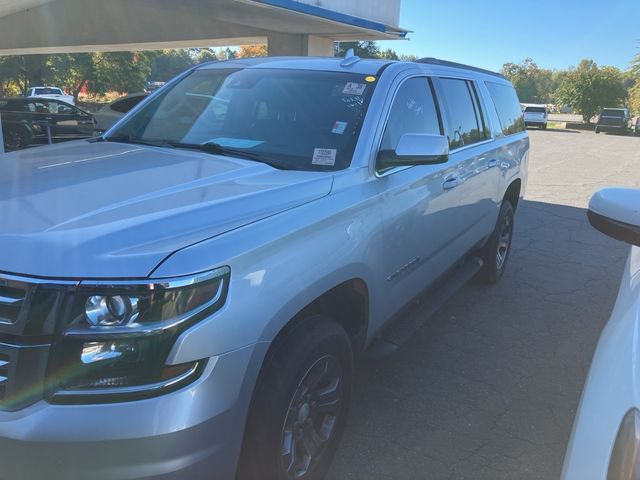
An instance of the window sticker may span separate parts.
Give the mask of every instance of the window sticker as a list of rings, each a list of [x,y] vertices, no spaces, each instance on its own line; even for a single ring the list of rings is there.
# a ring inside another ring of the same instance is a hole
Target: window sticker
[[[363,95],[367,85],[358,83],[348,82],[343,90],[343,94],[348,95],[354,95],[359,96]]]
[[[220,137],[220,138],[213,139],[206,143],[213,143],[218,144],[223,147],[234,148],[243,148],[247,149],[256,147],[264,143],[263,141],[253,140],[249,139],[233,138]]]
[[[344,135],[345,132],[348,125],[348,123],[346,122],[336,121],[332,129],[332,133],[340,135]]]
[[[314,165],[331,166],[335,165],[337,150],[333,149],[315,148],[312,163]]]

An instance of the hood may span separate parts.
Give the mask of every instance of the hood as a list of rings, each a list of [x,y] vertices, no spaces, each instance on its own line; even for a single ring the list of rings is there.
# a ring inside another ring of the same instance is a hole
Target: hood
[[[80,141],[0,155],[0,272],[55,278],[119,278],[146,277],[166,257],[181,248],[325,196],[330,192],[333,176],[326,173],[277,170],[265,164],[181,149],[171,149],[105,142],[92,143]]]

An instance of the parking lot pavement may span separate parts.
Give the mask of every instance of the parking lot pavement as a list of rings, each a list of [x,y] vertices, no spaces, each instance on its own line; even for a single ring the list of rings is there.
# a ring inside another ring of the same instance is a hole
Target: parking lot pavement
[[[559,478],[564,454],[581,391],[597,340],[613,306],[629,247],[600,235],[588,225],[585,208],[592,192],[609,185],[640,186],[640,138],[559,131],[530,131],[532,146],[529,187],[518,212],[514,247],[507,272],[501,283],[493,288],[473,283],[460,292],[398,353],[379,362],[360,364],[349,421],[329,479],[429,479],[518,480]],[[419,305],[408,314],[421,315]]]

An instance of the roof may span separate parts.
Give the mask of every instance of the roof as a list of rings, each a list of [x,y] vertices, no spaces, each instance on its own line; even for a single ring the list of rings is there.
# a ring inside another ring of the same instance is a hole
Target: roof
[[[259,57],[255,58],[250,58],[207,63],[197,67],[198,69],[235,68],[265,68],[306,70],[348,72],[367,75],[368,74],[373,75],[378,73],[381,68],[393,62],[389,60],[373,59],[362,59],[346,67],[341,65],[345,58],[338,57]]]

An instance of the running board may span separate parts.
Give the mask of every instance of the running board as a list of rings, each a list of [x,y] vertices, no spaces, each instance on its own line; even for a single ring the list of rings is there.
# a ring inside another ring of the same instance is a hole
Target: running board
[[[381,333],[365,353],[365,358],[369,360],[376,360],[394,353],[420,330],[430,318],[442,308],[452,296],[464,286],[482,269],[483,261],[477,257],[470,257],[448,274],[443,281],[436,286],[429,289],[418,297],[415,302],[387,327]],[[417,310],[415,304],[421,305]]]

